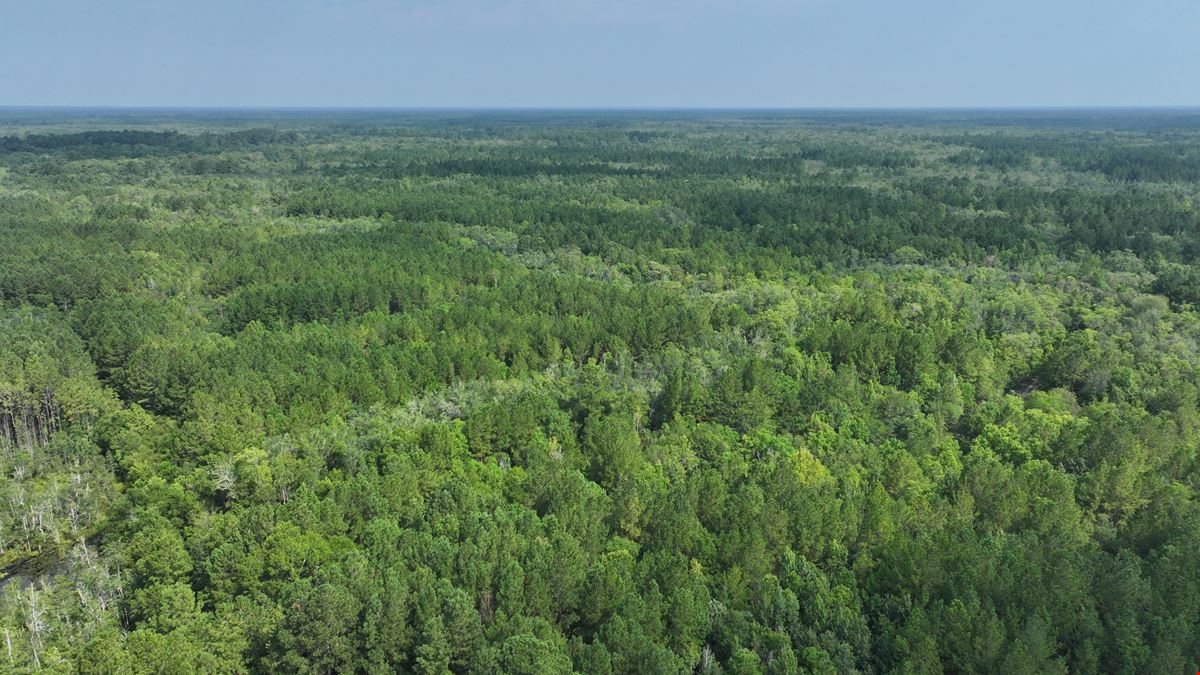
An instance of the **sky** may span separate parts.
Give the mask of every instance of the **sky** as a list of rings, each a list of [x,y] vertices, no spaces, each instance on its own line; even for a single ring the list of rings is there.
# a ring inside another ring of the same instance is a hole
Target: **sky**
[[[697,107],[706,108],[1200,106],[1200,0],[188,0],[0,0],[0,106],[422,107]]]

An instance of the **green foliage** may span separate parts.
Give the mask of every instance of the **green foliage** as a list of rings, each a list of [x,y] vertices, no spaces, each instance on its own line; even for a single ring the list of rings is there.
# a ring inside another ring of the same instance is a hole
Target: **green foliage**
[[[1200,464],[1197,137],[1194,114],[1049,113],[1025,116],[916,113],[779,115],[309,113],[233,119],[216,112],[109,120],[50,114],[40,128],[12,123],[0,141],[0,664],[4,672],[722,673],[1195,672],[1200,651]]]

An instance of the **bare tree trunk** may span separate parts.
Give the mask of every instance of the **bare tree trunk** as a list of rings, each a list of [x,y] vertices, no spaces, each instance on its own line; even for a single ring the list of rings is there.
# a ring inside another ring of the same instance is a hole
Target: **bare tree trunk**
[[[35,668],[39,670],[41,666],[40,659],[41,636],[47,626],[42,614],[42,609],[38,601],[36,591],[30,587],[27,603],[28,616],[27,627],[29,631],[30,643]]]

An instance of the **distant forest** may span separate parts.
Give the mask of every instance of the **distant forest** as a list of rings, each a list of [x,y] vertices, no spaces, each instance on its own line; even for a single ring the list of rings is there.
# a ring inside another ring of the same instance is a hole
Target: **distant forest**
[[[1200,111],[653,111],[85,111],[0,109],[0,671],[82,673],[472,673],[557,674],[1196,673],[1200,657]]]

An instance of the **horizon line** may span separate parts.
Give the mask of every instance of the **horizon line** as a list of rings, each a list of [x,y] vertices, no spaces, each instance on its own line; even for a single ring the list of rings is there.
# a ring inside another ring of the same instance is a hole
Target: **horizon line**
[[[1183,105],[1163,104],[1107,105],[959,105],[805,106],[711,106],[565,105],[561,106],[549,105],[416,105],[410,106],[374,105],[263,105],[85,104],[81,105],[33,104],[0,104],[0,111],[41,111],[48,110],[109,111],[235,111],[424,112],[504,112],[508,111],[549,112],[635,112],[642,111],[665,112],[933,112],[1112,111],[1200,111],[1200,103]]]

